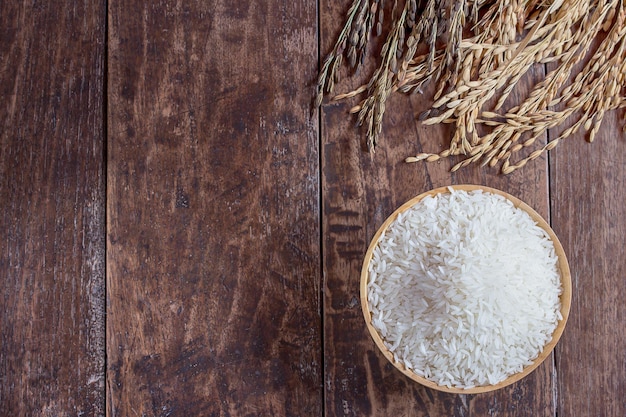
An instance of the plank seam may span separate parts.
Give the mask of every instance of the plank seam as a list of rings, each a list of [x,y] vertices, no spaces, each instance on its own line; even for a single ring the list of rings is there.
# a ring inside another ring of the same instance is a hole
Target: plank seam
[[[102,146],[103,170],[102,174],[104,179],[103,189],[104,219],[104,265],[103,269],[104,277],[104,338],[104,351],[103,368],[104,379],[102,401],[102,409],[105,417],[107,415],[108,389],[107,391],[108,379],[108,322],[107,318],[108,314],[108,263],[107,261],[109,252],[108,233],[109,218],[108,213],[108,130],[109,96],[108,80],[109,70],[109,4],[108,0],[103,0],[104,13],[103,66],[102,88],[103,96],[103,117],[102,122],[103,142]]]
[[[324,290],[325,286],[324,239],[324,206],[323,175],[322,171],[323,165],[323,145],[322,122],[322,107],[321,104],[313,111],[317,111],[318,125],[317,132],[318,154],[318,191],[319,231],[320,277],[319,304],[320,312],[321,358],[320,362],[322,382],[321,383],[321,416],[326,417],[326,403],[327,399],[326,388],[326,381],[325,344],[325,301]],[[317,40],[317,74],[321,69],[322,55],[321,46],[321,1],[316,0]]]

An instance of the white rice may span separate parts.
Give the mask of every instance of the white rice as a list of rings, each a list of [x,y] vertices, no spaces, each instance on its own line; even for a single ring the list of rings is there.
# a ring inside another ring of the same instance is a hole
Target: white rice
[[[380,238],[369,265],[368,299],[373,325],[396,360],[417,374],[442,386],[465,388],[495,384],[518,372],[532,363],[550,340],[561,316],[559,296],[562,291],[557,258],[553,244],[548,235],[529,215],[502,196],[480,191],[451,191],[427,198],[399,215]]]

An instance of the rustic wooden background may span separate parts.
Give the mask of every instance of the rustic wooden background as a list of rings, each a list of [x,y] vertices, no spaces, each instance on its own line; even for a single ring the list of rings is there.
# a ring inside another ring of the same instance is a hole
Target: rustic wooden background
[[[0,416],[626,416],[626,324],[623,303],[626,294],[624,236],[626,229],[626,142],[621,130],[623,113],[609,114],[593,145],[577,135],[515,174],[504,176],[489,168],[471,167],[450,175],[451,162],[403,164],[404,156],[444,146],[449,130],[421,126],[414,117],[427,104],[419,96],[394,98],[389,102],[382,144],[374,156],[364,151],[362,135],[346,112],[353,103],[325,103],[318,113],[311,106],[319,60],[332,46],[350,1],[298,1],[100,0],[93,2],[0,1]],[[575,289],[569,324],[553,356],[526,379],[491,395],[448,395],[421,387],[400,374],[377,352],[362,319],[357,289],[361,262],[371,237],[386,217],[404,201],[430,188],[454,183],[475,183],[496,187],[520,197],[549,219],[569,257]],[[545,73],[539,67],[520,85],[520,94]],[[359,84],[354,80],[343,83],[344,91]]]

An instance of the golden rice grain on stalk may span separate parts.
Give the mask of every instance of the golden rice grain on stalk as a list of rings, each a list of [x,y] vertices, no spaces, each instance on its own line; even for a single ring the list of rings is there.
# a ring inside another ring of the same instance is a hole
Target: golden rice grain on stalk
[[[419,120],[426,125],[446,123],[456,125],[448,149],[438,153],[423,153],[405,158],[405,162],[434,161],[451,156],[464,155],[464,159],[453,166],[452,171],[477,162],[491,166],[499,165],[504,174],[510,173],[557,146],[558,142],[584,127],[590,141],[597,135],[606,112],[625,107],[624,82],[626,78],[626,4],[617,0],[557,0],[542,2],[535,0],[438,0],[385,2],[381,0],[354,0],[347,12],[346,21],[329,56],[323,61],[318,80],[316,103],[321,105],[324,95],[331,93],[339,79],[339,66],[352,64],[358,68],[365,59],[378,59],[378,66],[367,84],[349,92],[336,95],[334,100],[346,100],[365,95],[349,112],[357,114],[358,123],[366,126],[366,141],[371,150],[379,144],[387,100],[392,93],[422,94],[422,87],[431,82],[435,86],[430,109]],[[533,86],[529,94],[512,101],[514,88],[536,66],[549,62],[554,64],[551,70]],[[559,137],[542,146],[537,139],[548,130],[563,125],[564,129]],[[374,51],[366,52],[370,36],[385,36],[379,58]],[[510,160],[519,154],[521,158],[515,163]],[[382,34],[382,27],[389,27],[387,34]],[[382,23],[386,15],[391,25]]]

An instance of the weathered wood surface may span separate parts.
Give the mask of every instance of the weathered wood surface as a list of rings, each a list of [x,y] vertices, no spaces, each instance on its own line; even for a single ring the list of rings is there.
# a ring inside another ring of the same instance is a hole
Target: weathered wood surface
[[[422,152],[439,152],[449,141],[451,132],[445,128],[426,127],[416,122],[417,115],[426,108],[427,102],[418,95],[411,98],[394,96],[387,105],[384,133],[380,146],[373,156],[363,151],[363,131],[355,128],[347,112],[357,101],[325,104],[322,111],[322,155],[323,225],[325,296],[324,346],[326,403],[326,416],[383,416],[396,415],[419,416],[554,416],[554,367],[552,357],[527,378],[496,393],[476,395],[450,395],[427,389],[402,376],[378,351],[365,326],[358,296],[359,283],[362,261],[370,240],[388,215],[407,200],[423,192],[443,185],[469,183],[486,185],[506,191],[524,200],[545,217],[549,214],[547,157],[537,160],[523,171],[507,176],[499,175],[496,170],[471,166],[452,175],[449,171],[453,164],[448,160],[430,164],[404,164],[404,157]],[[350,2],[322,1],[320,11],[321,49],[329,52]],[[343,92],[358,87],[365,74],[356,74],[360,81],[343,83]],[[522,94],[530,88],[528,80],[521,84],[518,93]],[[533,77],[540,80],[543,73],[540,69]],[[376,55],[375,47],[369,54]]]
[[[104,45],[106,16],[103,2],[78,2],[63,0],[56,2],[0,2],[0,416],[57,416],[102,415],[104,411],[104,325],[105,303],[104,280],[104,190],[103,125]]]
[[[318,158],[318,127],[310,108],[317,58],[315,1],[208,2],[149,1],[109,1],[109,83],[108,214],[107,411],[109,416],[169,416],[320,415],[322,406]]]
[[[610,114],[592,146],[577,135],[515,174],[503,177],[496,170],[472,166],[451,175],[452,159],[434,163],[403,164],[404,157],[423,151],[437,151],[447,144],[450,130],[421,126],[414,118],[427,104],[420,96],[392,98],[387,105],[384,136],[374,156],[363,150],[363,135],[347,113],[354,101],[324,103],[318,115],[311,112],[318,58],[330,50],[351,1],[239,2],[114,1],[86,4],[65,0],[53,4],[0,2],[0,294],[0,416],[401,416],[622,416],[626,415],[625,319],[621,301],[626,290],[623,249],[626,150],[618,114]],[[456,396],[429,390],[404,377],[379,354],[363,323],[358,292],[361,263],[370,239],[385,218],[410,197],[437,186],[464,183],[484,184],[515,194],[550,219],[569,257],[575,289],[570,320],[554,355],[529,377],[495,394]],[[342,91],[359,86],[356,80],[342,83]],[[529,90],[526,79],[518,93]]]
[[[568,254],[574,288],[570,318],[561,342],[557,345],[556,353],[558,416],[626,416],[626,363],[624,356],[626,345],[626,315],[623,300],[626,293],[626,260],[624,254],[624,235],[626,228],[626,143],[622,133],[623,113],[613,113],[605,116],[603,127],[591,145],[580,136],[567,140],[550,154],[551,210],[553,227]]]

